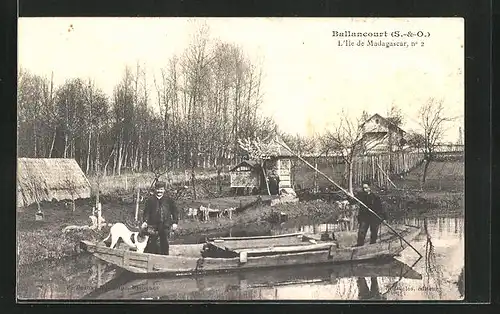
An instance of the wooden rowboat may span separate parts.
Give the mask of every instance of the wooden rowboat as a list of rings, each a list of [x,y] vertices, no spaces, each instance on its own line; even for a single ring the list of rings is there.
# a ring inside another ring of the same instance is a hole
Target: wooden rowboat
[[[136,274],[167,274],[176,276],[250,269],[318,264],[331,264],[362,261],[392,257],[397,255],[407,247],[406,243],[387,229],[379,238],[379,242],[358,247],[353,247],[356,237],[356,232],[352,231],[335,232],[336,240],[322,241],[319,235],[308,235],[300,233],[271,236],[222,238],[210,239],[205,243],[199,244],[170,245],[170,255],[161,255],[145,253],[139,253],[125,249],[111,249],[103,243],[93,243],[85,240],[81,242],[81,248],[102,260]],[[409,243],[421,232],[419,227],[403,225],[393,227]]]
[[[307,284],[323,285],[334,284],[343,278],[362,277],[368,277],[405,278],[418,280],[422,279],[422,275],[407,265],[395,259],[389,261],[338,265],[311,265],[273,269],[263,269],[198,276],[166,278],[161,277],[139,278],[132,276],[123,275],[111,280],[85,296],[84,299],[197,299],[209,299],[232,298],[232,292],[263,288]]]

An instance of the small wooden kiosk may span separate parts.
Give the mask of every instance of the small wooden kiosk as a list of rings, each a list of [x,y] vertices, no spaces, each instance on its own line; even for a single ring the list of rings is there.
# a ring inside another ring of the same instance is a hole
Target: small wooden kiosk
[[[249,194],[253,191],[260,190],[264,182],[263,177],[262,171],[260,165],[257,161],[249,160],[244,160],[230,170],[230,178],[231,188],[236,190],[237,194]]]
[[[273,154],[269,156],[266,161],[266,169],[274,169],[279,178],[279,189],[284,188],[291,188],[293,183],[292,181],[291,164],[290,152],[289,152],[276,143],[272,144],[273,148]]]

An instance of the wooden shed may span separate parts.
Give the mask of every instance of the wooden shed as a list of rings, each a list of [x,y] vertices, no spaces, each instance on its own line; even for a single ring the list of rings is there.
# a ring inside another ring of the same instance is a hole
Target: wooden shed
[[[28,206],[38,201],[56,201],[87,198],[91,197],[91,185],[78,164],[75,159],[51,158],[17,158],[17,206],[20,207]]]
[[[260,165],[257,161],[249,160],[244,160],[230,170],[230,180],[232,188],[255,188],[260,189],[262,184],[262,173]]]

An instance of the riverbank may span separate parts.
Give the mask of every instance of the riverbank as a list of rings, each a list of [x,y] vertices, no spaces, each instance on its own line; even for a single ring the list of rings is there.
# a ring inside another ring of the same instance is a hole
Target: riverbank
[[[280,299],[313,298],[321,298],[327,300],[339,300],[357,298],[356,294],[345,295],[345,291],[356,288],[356,271],[351,265],[340,265],[323,269],[316,267],[304,269],[300,267],[280,270],[283,277],[266,280],[259,271],[251,271],[236,274],[232,277],[208,276],[181,279],[182,284],[179,289],[179,280],[170,278],[155,278],[149,283],[144,281],[131,283],[132,277],[122,275],[122,271],[109,264],[101,262],[86,252],[73,257],[68,257],[53,261],[45,261],[18,268],[17,297],[22,300],[45,299],[81,299],[86,296],[92,299],[115,298],[120,299],[137,296],[136,300],[150,297],[156,299],[159,295],[163,299],[206,299],[203,291],[208,287],[213,287],[216,278],[222,298],[227,299],[227,291],[236,292],[235,298],[240,298],[238,291],[241,286],[241,292],[248,292],[250,288],[257,292],[261,285],[249,287],[247,279],[260,276],[265,287],[262,295],[267,299],[276,292],[269,293],[269,288],[281,289],[277,294]],[[419,236],[411,243],[425,256],[415,265],[417,258],[412,250],[405,250],[398,260],[422,275],[422,279],[399,278],[400,271],[392,272],[393,276],[385,277],[385,272],[374,269],[381,291],[389,300],[400,301],[459,299],[463,286],[460,274],[463,267],[464,221],[462,217],[428,219],[426,224],[428,232]],[[422,218],[397,220],[421,226],[425,223]],[[429,235],[434,249],[424,254],[428,239]],[[286,295],[291,287],[296,291],[293,295]],[[339,276],[346,266],[347,277]],[[303,278],[312,279],[307,284],[303,284]],[[312,293],[320,290],[329,295]],[[317,230],[324,230],[324,226],[317,225]],[[210,291],[209,297],[219,298]],[[333,285],[329,289],[325,289],[325,284]],[[164,287],[161,292],[157,289],[158,285]],[[283,230],[288,229],[285,222]],[[125,280],[130,283],[124,286]],[[309,231],[315,227],[310,226]],[[223,280],[227,285],[221,284]]]
[[[18,265],[26,265],[46,259],[58,259],[62,257],[78,254],[75,248],[80,241],[84,239],[92,241],[100,240],[106,237],[109,231],[109,227],[105,227],[101,230],[76,230],[63,233],[63,228],[69,225],[90,225],[90,216],[92,212],[92,207],[89,201],[77,201],[75,213],[66,208],[63,203],[53,204],[42,204],[42,209],[44,213],[44,221],[35,221],[36,206],[27,207],[23,212],[18,213]],[[219,233],[223,233],[232,228],[233,234],[263,234],[271,230],[273,224],[280,222],[280,215],[290,219],[305,219],[312,223],[330,223],[341,217],[349,214],[334,209],[331,203],[325,200],[318,199],[290,204],[280,204],[273,207],[263,204],[256,204],[230,219],[226,217],[214,218],[207,222],[196,220],[182,219],[179,224],[179,228],[174,235],[173,240],[182,242],[184,238],[199,239]],[[433,216],[445,214],[463,214],[464,202],[464,194],[459,192],[435,192],[403,191],[394,190],[390,192],[382,193],[381,197],[390,216],[395,218],[403,215],[426,216]],[[118,202],[108,201],[103,203],[102,208],[103,215],[108,223],[123,222],[132,227],[137,225],[134,220],[135,206],[132,202]],[[187,200],[179,200],[179,207],[183,208],[192,202]]]

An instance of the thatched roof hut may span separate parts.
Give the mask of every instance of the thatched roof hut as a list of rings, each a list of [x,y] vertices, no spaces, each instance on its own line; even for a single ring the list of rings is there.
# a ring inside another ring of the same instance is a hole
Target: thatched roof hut
[[[75,159],[51,158],[18,158],[17,179],[17,207],[29,206],[37,201],[51,201],[55,199],[56,201],[76,199],[89,198],[91,194],[91,185],[78,164]]]

